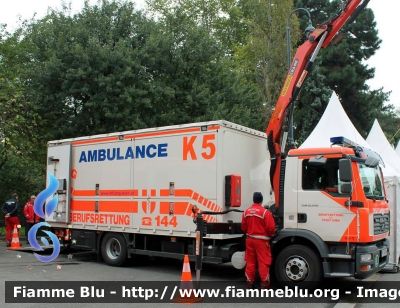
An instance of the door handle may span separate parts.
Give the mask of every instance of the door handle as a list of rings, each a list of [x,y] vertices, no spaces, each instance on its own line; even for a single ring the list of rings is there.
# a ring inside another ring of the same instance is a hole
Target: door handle
[[[307,214],[305,213],[298,213],[298,223],[306,223],[307,221]]]

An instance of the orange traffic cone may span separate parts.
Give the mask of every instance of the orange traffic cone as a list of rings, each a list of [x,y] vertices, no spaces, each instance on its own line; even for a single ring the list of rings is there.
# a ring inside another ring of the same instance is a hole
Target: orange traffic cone
[[[22,247],[20,244],[19,238],[18,234],[17,225],[14,225],[14,228],[12,238],[11,247],[7,249],[18,249]]]
[[[181,283],[180,290],[188,290],[193,289],[193,285],[189,259],[188,255],[185,255],[181,279]],[[190,296],[186,295],[181,297],[181,293],[176,297],[171,301],[178,303],[186,303],[186,304],[199,302],[202,301],[202,297],[197,297],[191,291],[187,291],[190,292]]]

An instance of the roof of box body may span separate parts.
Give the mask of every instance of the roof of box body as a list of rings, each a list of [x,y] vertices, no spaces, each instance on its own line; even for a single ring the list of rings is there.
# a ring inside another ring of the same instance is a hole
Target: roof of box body
[[[62,142],[75,142],[108,138],[112,138],[108,140],[118,140],[121,136],[125,139],[130,139],[135,138],[140,135],[140,137],[144,137],[151,136],[155,133],[172,131],[176,130],[176,133],[179,134],[181,130],[189,129],[185,132],[197,131],[201,131],[202,127],[207,127],[207,130],[215,130],[222,126],[250,134],[266,138],[266,133],[262,132],[224,120],[218,120],[216,121],[202,122],[169,126],[160,127],[143,129],[129,131],[117,132],[107,134],[103,134],[73,138],[49,141],[48,144],[56,144]]]

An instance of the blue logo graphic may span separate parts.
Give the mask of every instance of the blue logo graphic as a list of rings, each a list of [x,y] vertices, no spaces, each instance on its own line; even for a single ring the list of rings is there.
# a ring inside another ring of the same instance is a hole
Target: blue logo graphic
[[[48,217],[52,214],[56,207],[58,202],[58,194],[46,204],[44,214],[43,206],[47,198],[51,197],[57,190],[59,184],[56,178],[52,174],[48,173],[49,182],[49,186],[38,195],[34,203],[34,210],[35,214],[42,218]],[[49,236],[53,244],[53,253],[49,256],[44,256],[34,253],[37,258],[42,262],[50,262],[58,256],[60,252],[60,244],[57,237],[54,233],[47,231],[43,231]],[[32,247],[40,251],[44,251],[37,241],[36,236],[39,228],[43,226],[50,227],[49,223],[43,222],[34,225],[30,230],[28,234],[28,240]],[[46,238],[42,237],[41,240],[44,245],[50,245]]]

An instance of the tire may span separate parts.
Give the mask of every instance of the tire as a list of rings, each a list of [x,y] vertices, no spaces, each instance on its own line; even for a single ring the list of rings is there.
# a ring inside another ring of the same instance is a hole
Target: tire
[[[111,266],[122,266],[126,262],[127,258],[127,247],[125,239],[123,235],[118,233],[107,233],[103,238],[101,244],[101,254],[105,263]]]
[[[275,278],[282,286],[295,287],[295,286],[306,289],[313,289],[322,281],[322,266],[320,257],[316,253],[315,251],[308,247],[300,245],[293,245],[285,248],[278,254],[275,264]]]

